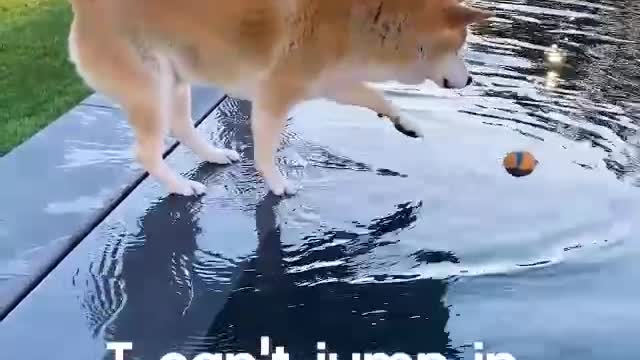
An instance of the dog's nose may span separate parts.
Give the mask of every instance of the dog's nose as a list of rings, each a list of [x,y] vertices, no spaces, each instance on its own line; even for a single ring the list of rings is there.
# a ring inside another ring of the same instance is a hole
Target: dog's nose
[[[454,89],[455,87],[456,86],[452,86],[451,82],[446,78],[444,78],[443,81],[443,87],[447,89]],[[472,84],[473,80],[471,76],[468,76],[465,86],[468,86]]]

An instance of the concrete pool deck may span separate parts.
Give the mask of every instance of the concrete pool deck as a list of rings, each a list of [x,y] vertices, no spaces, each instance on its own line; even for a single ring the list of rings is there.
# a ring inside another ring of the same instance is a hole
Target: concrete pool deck
[[[0,253],[0,320],[50,272],[74,246],[78,244],[96,225],[144,179],[145,174],[132,159],[132,134],[119,107],[100,94],[93,94],[28,140],[0,159]],[[204,120],[224,98],[224,94],[216,89],[194,86],[192,98],[192,117],[198,124]],[[169,139],[166,143],[166,154],[170,153],[176,146],[176,142]]]

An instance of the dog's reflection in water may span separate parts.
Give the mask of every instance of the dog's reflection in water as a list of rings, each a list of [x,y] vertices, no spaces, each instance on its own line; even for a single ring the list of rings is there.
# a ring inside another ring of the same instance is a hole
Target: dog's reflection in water
[[[351,359],[352,353],[371,352],[419,354],[417,353],[439,353],[450,359],[458,358],[460,352],[451,348],[446,326],[450,314],[443,301],[447,286],[444,281],[430,279],[409,281],[351,284],[340,279],[353,278],[355,264],[350,264],[350,257],[368,253],[383,242],[380,238],[399,229],[409,226],[416,219],[410,214],[415,210],[403,205],[389,215],[371,222],[366,235],[345,231],[333,231],[325,233],[322,239],[308,239],[316,243],[313,248],[286,251],[281,242],[281,229],[277,222],[275,208],[281,200],[268,194],[256,208],[256,227],[259,241],[255,257],[248,261],[242,276],[234,286],[238,291],[233,292],[207,332],[207,336],[211,343],[207,350],[212,353],[244,350],[254,354],[260,354],[260,336],[269,336],[274,346],[283,346],[292,358],[317,358],[317,342],[326,342],[328,352],[338,353],[339,357]],[[302,261],[312,265],[316,262],[338,260],[333,265],[299,272],[289,272],[288,269]],[[323,247],[321,243],[329,243],[337,239],[347,240],[349,245]],[[457,261],[454,255],[448,253],[432,254],[446,261]],[[336,280],[318,284],[321,279]],[[317,283],[311,287],[299,284]]]
[[[281,242],[281,227],[278,223],[275,209],[282,199],[269,193],[255,207],[255,221],[258,240],[255,255],[243,260],[235,260],[210,252],[200,261],[197,255],[208,251],[199,247],[196,241],[201,231],[197,214],[200,203],[183,197],[168,197],[156,204],[142,219],[139,245],[126,249],[122,258],[121,280],[125,284],[120,308],[105,327],[105,337],[110,341],[132,342],[134,348],[126,354],[143,359],[159,359],[168,352],[175,351],[190,358],[202,352],[217,353],[244,352],[260,355],[260,337],[269,336],[274,346],[284,346],[291,358],[317,358],[317,342],[326,342],[328,351],[350,359],[352,353],[367,352],[442,353],[449,359],[457,358],[459,353],[451,348],[446,326],[450,314],[443,301],[447,286],[444,281],[427,279],[384,283],[378,282],[351,284],[340,279],[353,278],[356,266],[350,257],[365,254],[384,243],[380,239],[385,235],[410,225],[415,220],[410,207],[402,206],[389,215],[371,222],[365,235],[344,231],[332,231],[306,241],[312,245],[289,251]],[[289,271],[291,267],[304,262],[312,265],[331,259],[343,259],[328,266],[297,272]],[[346,240],[348,245],[320,246],[339,239]],[[303,284],[317,283],[321,278],[335,281],[308,286]],[[450,254],[439,254],[439,258],[457,260]],[[94,294],[86,299],[105,298],[104,294]],[[235,241],[232,235],[224,241]],[[101,307],[94,303],[93,310]]]

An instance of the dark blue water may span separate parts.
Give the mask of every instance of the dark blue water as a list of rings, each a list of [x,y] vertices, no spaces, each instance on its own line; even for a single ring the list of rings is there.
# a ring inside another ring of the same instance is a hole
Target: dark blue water
[[[181,148],[169,158],[172,165],[207,183],[210,192],[202,199],[166,197],[155,182],[146,181],[46,279],[0,328],[8,358],[113,359],[113,353],[105,350],[105,341],[133,342],[132,359],[157,359],[174,350],[191,359],[200,352],[249,352],[258,357],[261,336],[269,336],[276,346],[284,346],[291,359],[316,359],[318,341],[344,360],[358,353],[438,353],[449,359],[474,359],[474,341],[484,344],[480,354],[505,352],[518,359],[591,360],[636,358],[638,350],[634,343],[640,331],[640,270],[637,259],[640,254],[640,137],[637,131],[640,124],[640,5],[637,1],[505,0],[473,2],[498,13],[493,22],[473,29],[467,52],[476,84],[458,92],[444,91],[429,84],[419,87],[379,84],[402,109],[421,119],[427,135],[423,141],[406,138],[368,111],[316,100],[294,110],[283,144],[280,165],[301,188],[297,196],[282,200],[267,195],[253,167],[248,103],[230,99],[200,128],[214,140],[237,148],[246,160],[231,167],[201,165]],[[513,150],[529,150],[541,163],[529,177],[513,178],[502,169],[502,156]]]

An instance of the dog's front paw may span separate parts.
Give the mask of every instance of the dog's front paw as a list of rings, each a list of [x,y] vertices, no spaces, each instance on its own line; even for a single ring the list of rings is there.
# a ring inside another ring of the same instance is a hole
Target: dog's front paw
[[[229,149],[224,149],[211,147],[203,156],[204,160],[205,160],[211,163],[220,164],[228,164],[240,160],[240,155],[236,151]]]
[[[400,123],[395,123],[394,128],[400,132],[405,135],[414,138],[418,138],[423,136],[416,131],[418,130],[415,130],[411,129]]]
[[[295,187],[286,179],[280,174],[265,178],[265,181],[269,189],[274,195],[279,196],[286,196],[295,195],[296,191]]]
[[[424,137],[424,133],[416,121],[405,116],[390,116],[382,114],[378,114],[379,117],[388,117],[393,124],[395,129],[407,136],[414,138],[420,138]]]
[[[414,138],[420,138],[424,137],[424,133],[416,121],[406,117],[398,117],[394,122],[395,129],[407,136]]]
[[[192,196],[201,195],[206,192],[206,186],[199,182],[186,179],[182,179],[169,187],[169,193],[173,194],[185,196]]]

